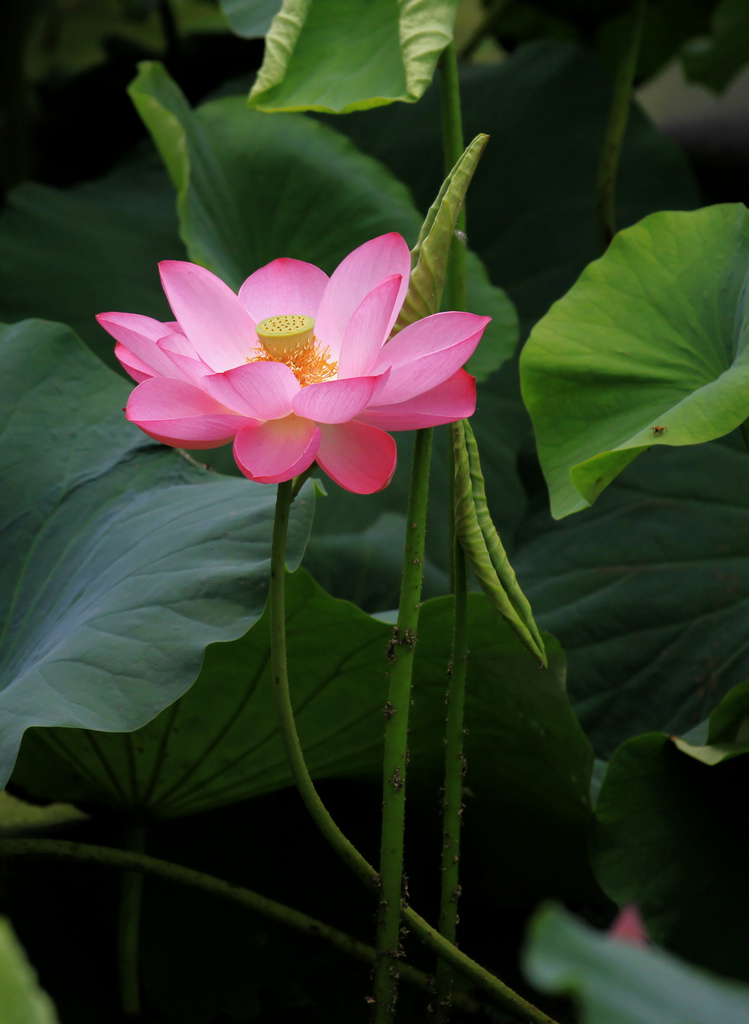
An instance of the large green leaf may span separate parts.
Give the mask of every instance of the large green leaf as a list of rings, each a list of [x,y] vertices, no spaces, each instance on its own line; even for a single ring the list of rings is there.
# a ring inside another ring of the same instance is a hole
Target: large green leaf
[[[396,101],[416,102],[431,82],[439,56],[452,39],[457,0],[285,0],[267,36],[264,61],[250,95],[250,103],[264,111],[313,111],[339,113],[367,109]]]
[[[590,748],[571,711],[564,689],[564,660],[560,648],[549,637],[550,669],[544,673],[481,595],[472,595],[467,721],[471,796],[468,809],[473,837],[471,857],[492,879],[488,889],[517,899],[539,884],[547,891],[572,886],[571,875],[587,879],[583,839],[589,815],[588,789],[592,760]],[[37,797],[96,802],[161,818],[184,816],[289,786],[293,782],[275,720],[267,615],[238,642],[210,646],[198,681],[182,699],[135,734],[99,735],[73,730],[34,730],[27,735],[13,781]],[[366,777],[378,781],[381,772],[383,708],[386,696],[386,651],[393,627],[325,594],[303,570],[289,577],[287,591],[289,669],[299,734],[311,774],[316,778]],[[440,598],[423,606],[415,671],[410,776],[415,793],[427,793],[430,827],[443,770],[444,703],[452,621],[451,601]],[[518,837],[505,857],[507,876],[494,878],[491,843],[484,840],[499,823]],[[558,825],[559,840],[550,852],[541,835]]]
[[[599,884],[616,902],[638,904],[652,937],[677,953],[715,970],[749,981],[749,960],[743,923],[749,910],[749,898],[745,883],[745,869],[749,846],[749,827],[743,814],[737,812],[737,794],[744,792],[749,782],[749,762],[744,755],[749,748],[746,742],[697,747],[656,732],[631,739],[613,754],[596,805],[596,823],[591,838],[591,859]]]
[[[536,432],[539,456],[549,488],[553,515],[559,518],[589,506],[630,461],[655,444],[667,446],[693,445],[718,438],[736,429],[749,415],[749,335],[745,292],[749,263],[749,217],[743,204],[727,204],[690,212],[660,212],[618,235],[602,258],[590,265],[567,295],[556,303],[534,329],[521,356],[522,389]]]
[[[580,1010],[580,1020],[585,1024],[742,1024],[749,1018],[749,988],[711,976],[657,949],[641,948],[609,938],[582,924],[561,908],[546,906],[539,911],[532,923],[524,959],[525,972],[530,981],[545,992],[572,995]]]
[[[58,1020],[54,1005],[48,995],[39,986],[37,977],[15,935],[7,918],[0,918],[0,1011],[3,1024],[57,1024]]]
[[[2,422],[0,533],[5,557],[0,578],[0,783],[6,783],[25,729],[36,724],[115,730],[138,728],[187,690],[196,677],[207,644],[240,636],[261,613],[266,595],[274,489],[207,474],[179,455],[149,441],[121,415],[128,387],[88,352],[68,329],[39,320],[4,328],[0,336],[4,372],[0,384],[0,418]],[[290,553],[297,559],[308,536],[311,500],[296,521]]]
[[[749,651],[745,642],[749,623],[749,490],[746,485],[747,452],[744,448],[717,442],[706,446],[654,451],[631,465],[591,510],[554,524],[545,512],[525,524],[525,540],[512,561],[540,624],[558,636],[569,657],[569,693],[582,723],[600,756],[606,757],[622,741],[638,733],[652,731],[683,732],[705,718],[726,692],[749,677]]]

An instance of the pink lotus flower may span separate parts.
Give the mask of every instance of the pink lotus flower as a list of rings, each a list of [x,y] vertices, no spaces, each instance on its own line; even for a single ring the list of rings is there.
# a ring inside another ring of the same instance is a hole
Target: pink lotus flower
[[[264,483],[287,481],[316,462],[338,485],[358,493],[373,493],[388,485],[396,466],[396,444],[387,431],[409,430],[451,422],[471,415],[475,408],[475,380],[461,368],[476,347],[490,318],[463,312],[441,312],[411,324],[387,341],[406,295],[411,267],[409,248],[401,235],[390,233],[363,244],[343,261],[330,278],[314,265],[288,258],[277,259],[256,271],[243,283],[238,296],[215,275],[198,265],[170,260],[160,264],[161,281],[177,322],[163,323],[139,314],[101,313],[96,319],[118,342],[114,353],[138,384],[127,403],[126,416],[152,437],[167,444],[191,449],[216,447],[233,440],[235,461],[247,478]]]

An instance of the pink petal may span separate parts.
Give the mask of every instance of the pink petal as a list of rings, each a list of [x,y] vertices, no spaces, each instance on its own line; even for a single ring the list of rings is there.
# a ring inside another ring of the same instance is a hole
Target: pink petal
[[[135,334],[143,339],[154,341],[172,332],[172,326],[143,315],[117,312],[109,312],[96,315],[96,319],[103,328],[119,341],[129,346],[129,342]]]
[[[359,415],[366,407],[370,400],[378,377],[359,377],[345,380],[335,380],[312,384],[300,390],[293,400],[294,413],[319,423],[331,424],[344,423]]]
[[[204,378],[201,385],[214,399],[256,420],[273,420],[287,417],[292,411],[292,399],[300,390],[300,386],[291,369],[283,363],[267,361],[258,361]]]
[[[213,373],[212,369],[198,356],[190,342],[184,335],[172,333],[157,341],[156,345],[168,358],[172,366],[172,372],[169,376],[200,384],[202,378]]]
[[[195,264],[178,261],[163,261],[159,266],[163,288],[182,329],[194,346],[199,356],[215,371],[219,372],[243,363],[257,343],[255,324],[236,294],[222,281],[208,270]]]
[[[276,483],[288,480],[309,468],[314,462],[320,441],[320,428],[310,421],[291,415],[282,419],[272,420],[257,426],[247,426],[237,434],[234,444],[234,458],[243,474],[253,480],[263,483]]]
[[[396,468],[397,454],[396,443],[390,435],[379,429],[356,421],[338,425],[325,425],[320,428],[322,436],[316,460],[326,474],[343,488],[356,493],[365,494],[374,493],[383,489],[388,485]]]
[[[348,323],[357,308],[367,295],[385,278],[395,274],[400,275],[402,279],[389,326],[386,333],[390,331],[405,297],[409,281],[411,266],[410,252],[404,239],[398,233],[389,233],[378,237],[360,246],[347,256],[332,275],[321,302],[316,320],[315,334],[322,344],[330,348],[333,358],[337,359]]]
[[[299,314],[316,318],[319,305],[329,280],[327,274],[312,264],[289,258],[279,258],[256,271],[242,285],[238,295],[256,324],[271,316],[286,314]]]
[[[365,297],[353,314],[346,328],[340,352],[338,373],[339,379],[367,375],[371,373],[381,349],[389,334],[392,326],[392,314],[401,289],[402,279],[400,275],[391,275],[385,279]]]
[[[150,436],[167,444],[193,448],[212,448],[228,442],[235,436],[238,430],[248,422],[247,417],[237,415],[208,395],[200,388],[188,382],[162,377],[153,377],[143,382],[132,392],[126,408],[127,419],[135,423]]]
[[[140,360],[124,346],[116,342],[114,353],[127,373],[137,382],[139,383],[154,376],[154,371]]]
[[[151,318],[134,314],[120,313],[104,313],[96,317],[100,325],[134,356],[136,361],[125,362],[119,354],[118,357],[128,371],[131,364],[141,372],[143,367],[149,370],[148,376],[160,375],[167,376],[182,376],[175,373],[173,365],[169,359],[163,355],[156,344],[157,340],[171,333],[170,327]]]
[[[443,312],[419,320],[405,328],[383,347],[375,367],[377,373],[391,367],[390,377],[379,386],[372,399],[372,406],[390,405],[403,402],[437,386],[453,375],[473,353],[490,318],[462,312]]]
[[[460,368],[452,377],[426,392],[400,403],[383,406],[371,407],[358,416],[359,421],[390,431],[420,429],[453,422],[473,415],[476,403],[476,393],[475,378]]]

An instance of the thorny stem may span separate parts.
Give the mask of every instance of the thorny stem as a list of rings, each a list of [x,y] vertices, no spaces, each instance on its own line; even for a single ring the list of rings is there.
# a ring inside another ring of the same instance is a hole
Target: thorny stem
[[[420,610],[427,506],[433,430],[427,429],[416,432],[407,515],[405,545],[398,618],[387,653],[390,665],[388,698],[385,710],[382,823],[379,878],[380,882],[376,940],[377,956],[374,971],[374,1024],[387,1024],[394,1019],[399,974],[401,905],[402,901],[406,780],[408,756],[408,729],[413,665]]]
[[[445,777],[443,799],[443,832],[439,931],[450,943],[455,944],[458,919],[460,835],[464,765],[463,730],[467,657],[467,575],[465,554],[455,535],[455,503],[454,442],[450,435],[448,449],[448,502],[452,548],[451,569],[451,588],[455,596],[451,676],[446,700]],[[441,55],[441,100],[444,154],[446,173],[455,165],[464,148],[458,64],[455,46],[452,42]],[[466,306],[466,247],[465,243],[466,213],[463,204],[456,223],[457,237],[453,237],[448,262],[448,295],[450,309],[464,310]],[[436,970],[436,1024],[445,1024],[449,1021],[453,986],[453,967],[444,958],[438,958]]]
[[[379,876],[375,870],[339,829],[317,793],[305,763],[297,732],[290,698],[286,660],[284,599],[284,555],[291,495],[291,483],[279,484],[271,556],[271,577],[269,597],[274,688],[281,732],[294,779],[304,803],[316,824],[333,848],[371,890],[379,892]],[[494,1000],[528,1024],[557,1024],[553,1019],[541,1011],[441,936],[437,930],[408,906],[402,906],[403,923],[436,954],[445,959]],[[0,856],[3,850],[5,841],[0,841]]]
[[[375,963],[375,949],[345,933],[299,911],[267,898],[253,891],[207,874],[130,850],[121,850],[64,840],[15,838],[0,840],[0,858],[20,856],[49,858],[58,860],[97,864],[101,866],[125,870],[129,874],[137,874],[140,879],[149,876],[194,888],[220,898],[225,899],[303,933],[325,941],[340,951],[366,963]],[[402,968],[402,976],[405,981],[427,992],[431,991],[433,982],[426,973],[405,964]],[[466,1012],[480,1012],[484,1006],[471,996],[461,993],[456,1005]]]
[[[598,169],[596,196],[596,214],[599,242],[604,252],[616,233],[615,210],[615,188],[618,169],[628,118],[632,89],[637,63],[647,4],[647,0],[634,0],[629,14],[626,35],[623,41],[615,78],[614,91]]]
[[[140,925],[144,876],[139,871],[126,870],[122,879],[118,936],[118,951],[120,998],[123,1015],[128,1019],[139,1019],[141,1012],[140,981],[139,967]],[[127,825],[126,836],[126,844],[128,851],[137,854],[142,854],[145,844],[145,827],[139,823]]]
[[[467,574],[466,559],[461,544],[455,543],[455,603],[453,645],[453,655],[446,699],[445,771],[444,775],[441,878],[439,933],[454,945],[456,938],[458,921],[460,841],[463,808],[462,797],[465,758],[463,750],[464,732],[464,711],[468,653],[467,618]],[[450,1017],[450,1011],[453,1000],[453,968],[443,959],[438,959],[436,971],[436,1002],[435,1021],[439,1024],[446,1024]]]

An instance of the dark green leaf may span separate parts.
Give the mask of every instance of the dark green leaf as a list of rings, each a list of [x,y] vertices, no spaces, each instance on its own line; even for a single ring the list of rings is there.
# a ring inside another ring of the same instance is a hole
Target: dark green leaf
[[[744,882],[746,859],[749,852],[749,826],[737,803],[737,794],[744,792],[749,781],[749,759],[741,755],[749,750],[748,742],[694,747],[680,739],[662,734],[649,734],[629,740],[614,753],[600,791],[591,839],[591,859],[599,884],[617,903],[637,903],[653,938],[679,954],[702,965],[747,980],[749,976],[749,952],[744,941],[743,922],[749,912],[749,896]]]
[[[69,730],[33,730],[26,739],[13,781],[37,797],[99,802],[164,818],[191,814],[289,786],[292,781],[276,722],[269,658],[268,624],[266,615],[241,641],[210,646],[198,681],[183,698],[138,732],[124,735],[93,734]],[[489,886],[512,900],[538,894],[538,885],[565,890],[587,881],[583,841],[589,813],[588,790],[593,756],[565,697],[563,652],[549,637],[550,669],[540,674],[536,663],[481,595],[472,595],[467,720],[471,796],[466,814],[473,830],[471,861],[493,878],[491,844],[484,840],[500,822],[517,837],[505,856],[507,873]],[[287,607],[290,680],[299,733],[311,773],[316,779],[364,776],[377,781],[380,776],[388,644],[393,627],[325,594],[302,570],[288,578]],[[415,672],[410,771],[415,793],[427,793],[431,820],[443,771],[443,721],[451,629],[451,601],[442,598],[423,605]],[[541,835],[557,824],[560,837],[551,851]]]
[[[683,732],[706,717],[727,690],[749,678],[749,653],[745,640],[749,619],[749,491],[746,485],[747,452],[722,443],[669,451],[654,450],[633,464],[591,510],[554,525],[544,513],[526,524],[526,537],[533,537],[515,555],[512,561],[541,626],[557,635],[568,653],[570,695],[579,716],[599,755],[605,757],[624,739],[646,731]]]
[[[716,7],[712,14],[710,35],[706,34],[687,43],[682,50],[682,63],[686,77],[690,81],[705,84],[717,92],[722,92],[749,61],[749,10],[744,0],[722,0]]]

